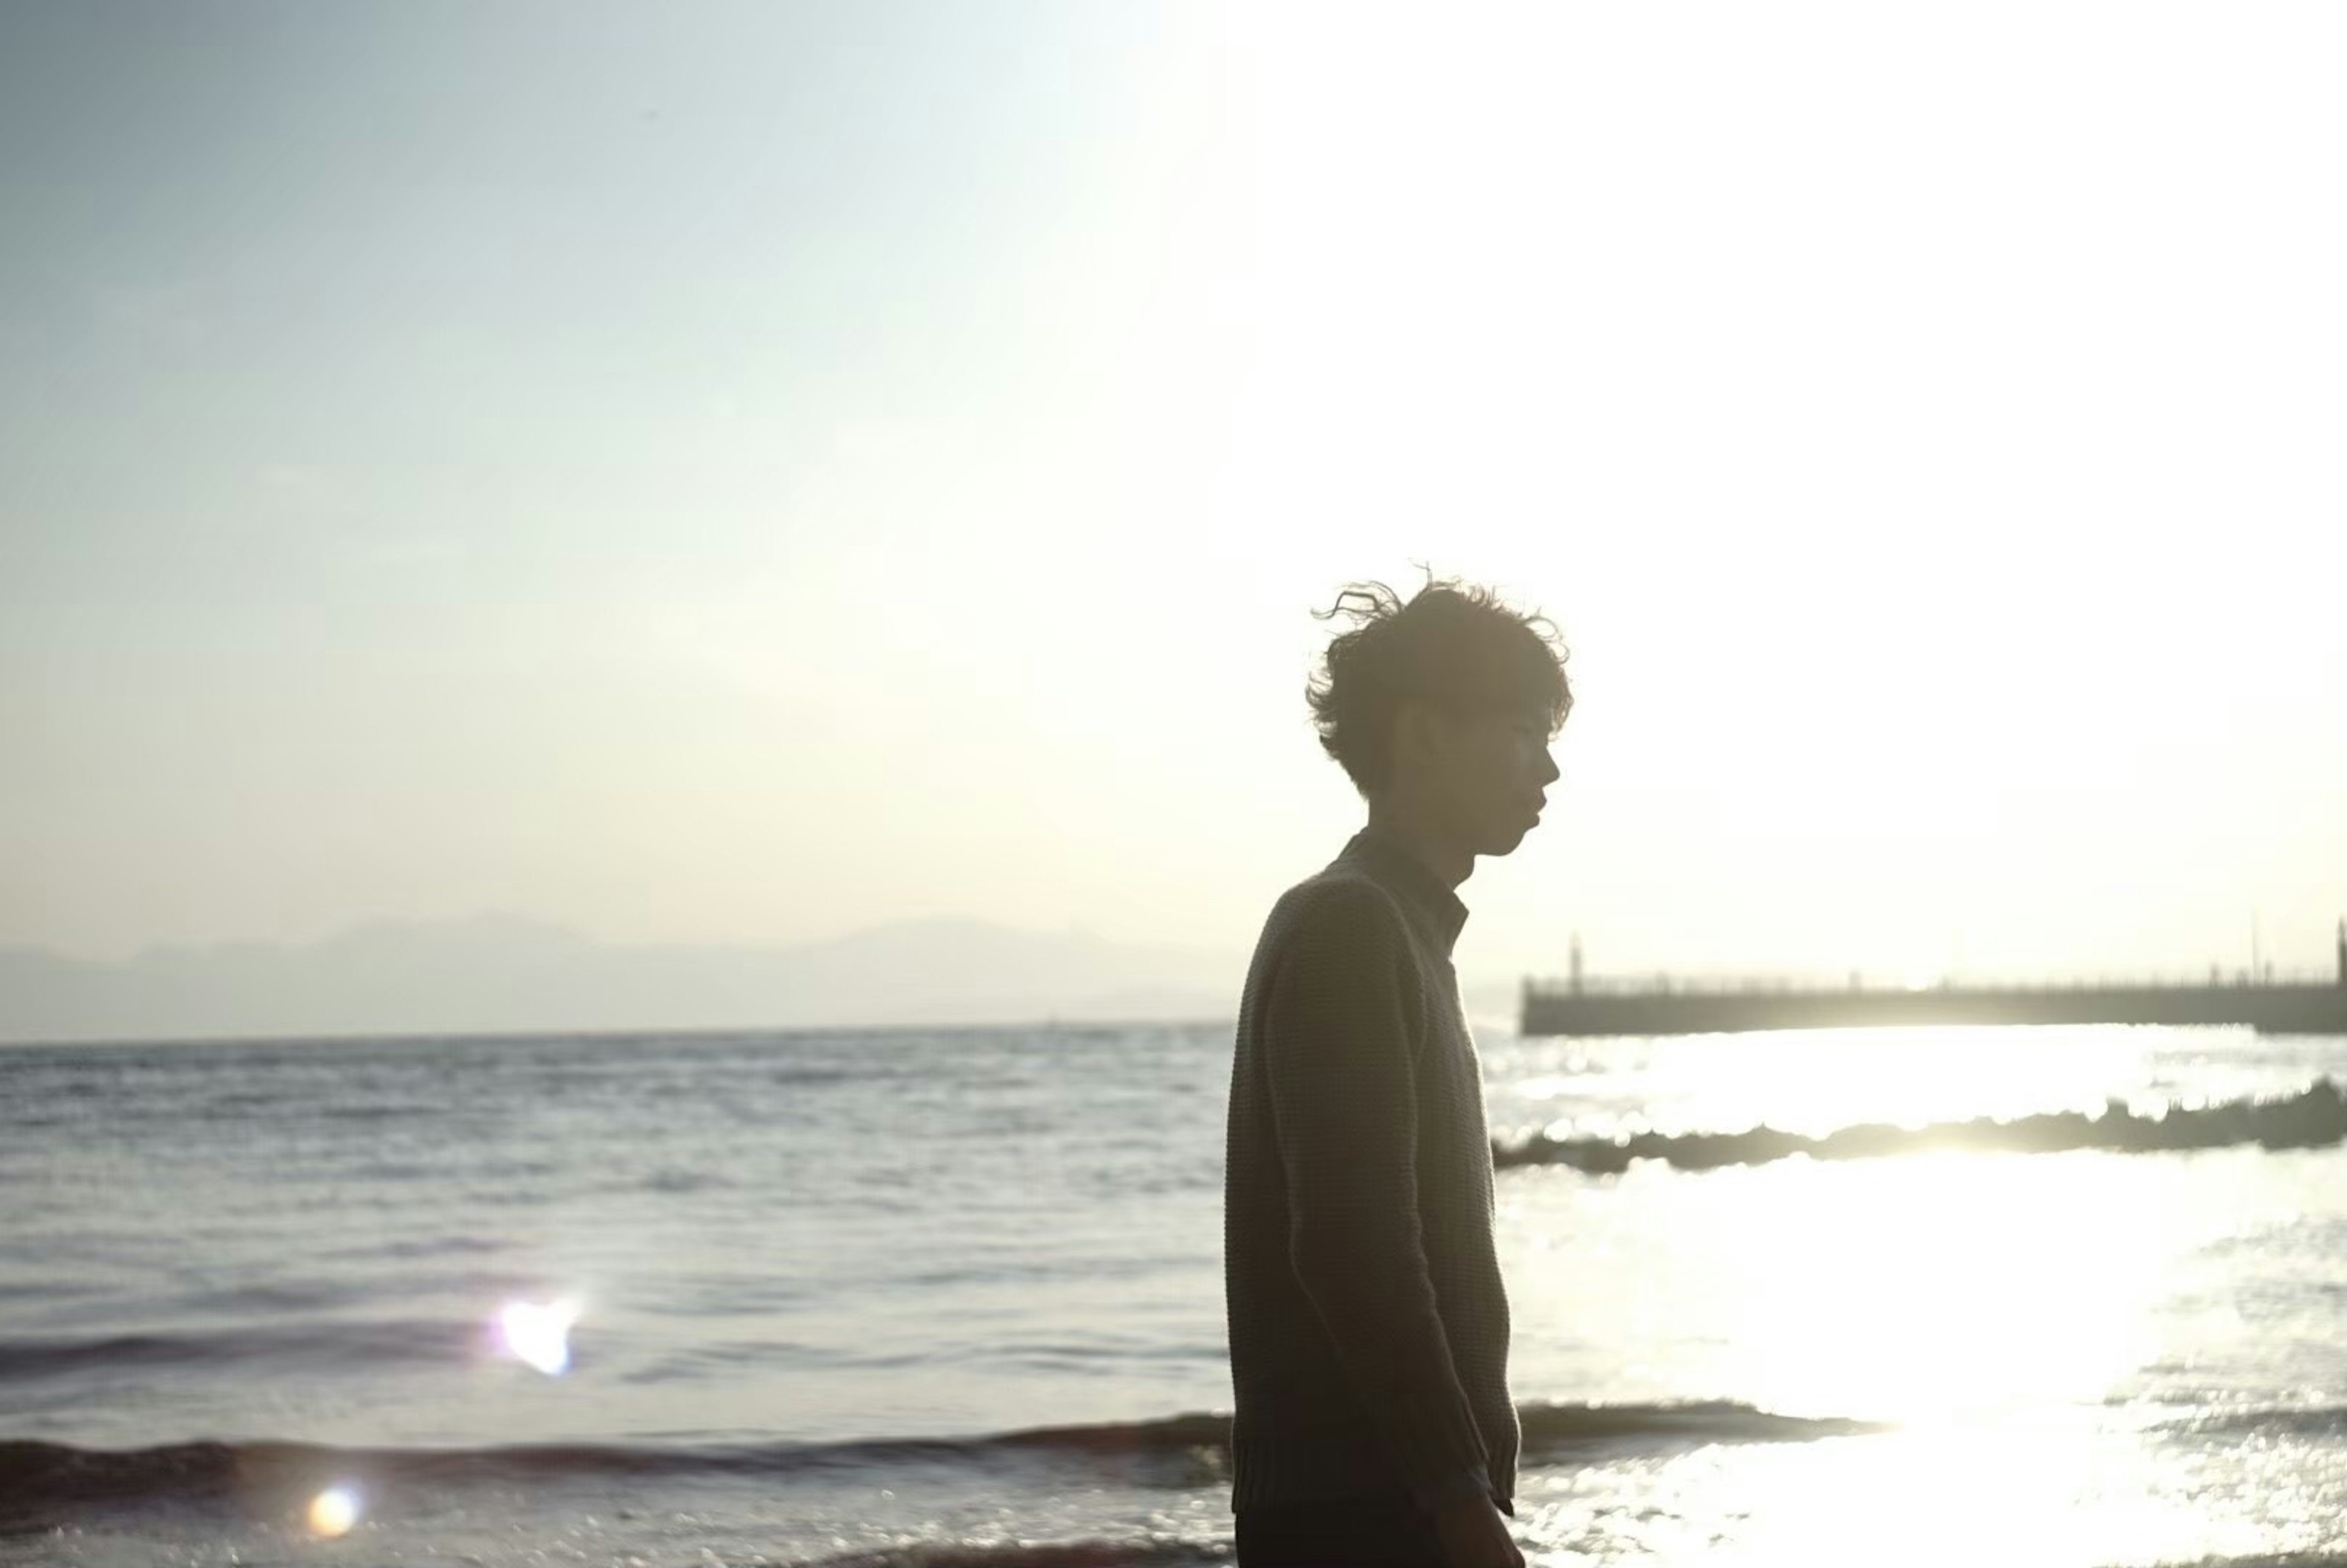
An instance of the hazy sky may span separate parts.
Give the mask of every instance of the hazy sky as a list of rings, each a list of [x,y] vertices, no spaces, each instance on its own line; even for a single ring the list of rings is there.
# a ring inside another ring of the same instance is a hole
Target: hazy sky
[[[616,940],[794,941],[935,913],[1245,950],[1271,897],[1338,849],[1361,807],[1310,733],[1300,692],[1347,579],[1477,578],[1561,623],[1579,694],[1545,825],[1469,881],[1461,970],[1556,969],[1576,928],[1595,967],[2066,970],[2245,962],[2253,914],[2283,963],[2327,964],[2347,869],[2347,17],[2335,6],[1658,6],[1488,11],[1122,5],[6,5],[0,31],[0,941],[116,957],[152,942],[316,938],[360,919],[521,912]]]

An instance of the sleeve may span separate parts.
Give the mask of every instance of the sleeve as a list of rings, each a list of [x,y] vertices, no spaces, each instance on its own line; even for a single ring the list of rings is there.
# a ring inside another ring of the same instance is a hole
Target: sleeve
[[[1289,1206],[1291,1264],[1407,1486],[1426,1500],[1488,1487],[1488,1455],[1450,1357],[1422,1245],[1416,1177],[1417,1100],[1402,976],[1411,956],[1397,909],[1373,886],[1333,889],[1303,915],[1269,989],[1264,1038],[1268,1085]]]
[[[1442,1481],[1433,1486],[1415,1489],[1419,1501],[1430,1510],[1444,1503],[1492,1495],[1492,1488],[1485,1468],[1479,1465],[1470,1470],[1452,1472]]]

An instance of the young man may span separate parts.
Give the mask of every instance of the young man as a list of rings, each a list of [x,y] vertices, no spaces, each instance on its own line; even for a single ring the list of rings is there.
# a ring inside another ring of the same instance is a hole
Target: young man
[[[1546,784],[1560,776],[1547,749],[1572,706],[1562,649],[1483,589],[1431,580],[1405,606],[1383,584],[1354,585],[1337,602],[1358,623],[1327,647],[1324,675],[1307,689],[1324,749],[1343,766],[1368,804],[1368,824],[1325,868],[1283,893],[1264,926],[1243,990],[1228,1116],[1225,1218],[1227,1316],[1235,1408],[1231,1452],[1239,1568],[1523,1568],[1509,1529],[1521,1430],[1505,1379],[1510,1314],[1492,1243],[1492,1169],[1479,1061],[1459,1001],[1451,953],[1468,912],[1455,892],[1480,855],[1508,855],[1537,822]]]

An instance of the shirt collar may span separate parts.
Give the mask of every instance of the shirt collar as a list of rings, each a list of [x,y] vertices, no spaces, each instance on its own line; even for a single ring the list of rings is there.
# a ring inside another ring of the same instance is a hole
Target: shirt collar
[[[1469,914],[1468,907],[1433,871],[1384,829],[1370,825],[1352,835],[1337,858],[1361,866],[1377,880],[1426,917],[1441,938],[1446,957],[1451,953]]]

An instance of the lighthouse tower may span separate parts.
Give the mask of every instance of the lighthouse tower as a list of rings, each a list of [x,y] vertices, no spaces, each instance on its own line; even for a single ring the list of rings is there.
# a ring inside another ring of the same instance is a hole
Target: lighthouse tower
[[[2347,989],[2347,918],[2343,918],[2339,922],[2337,945],[2339,985]]]

